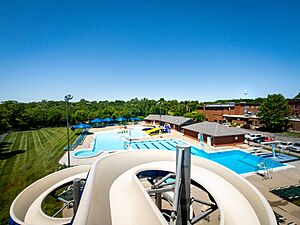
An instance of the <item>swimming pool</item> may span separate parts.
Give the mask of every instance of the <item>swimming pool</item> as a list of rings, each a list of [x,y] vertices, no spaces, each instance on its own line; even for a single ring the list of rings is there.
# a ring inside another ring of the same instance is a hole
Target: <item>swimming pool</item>
[[[131,140],[142,138],[149,136],[141,129],[145,128],[141,126],[137,126],[133,128],[123,129],[117,129],[95,133],[95,137],[92,143],[91,144],[91,149],[89,150],[82,150],[78,151],[73,154],[76,158],[82,158],[93,157],[99,154],[103,151],[107,151],[116,150],[126,149],[126,143],[130,141]]]
[[[93,157],[99,154],[103,151],[107,151],[127,149],[127,144],[130,143],[130,148],[138,150],[156,149],[165,150],[176,151],[176,145],[188,144],[178,139],[164,139],[141,141],[129,141],[129,139],[134,140],[132,139],[142,138],[148,136],[142,130],[143,127],[137,127],[139,128],[132,129],[130,133],[121,133],[120,130],[115,130],[104,132],[97,133],[93,142],[91,150],[82,150],[74,153],[75,158],[82,158]],[[238,150],[219,151],[219,152],[208,153],[201,149],[195,146],[191,146],[191,152],[193,155],[206,158],[223,165],[228,168],[240,174],[252,172],[256,171],[258,163],[264,162],[269,169],[273,168],[277,168],[285,165],[281,163],[265,158],[263,158]]]
[[[191,153],[194,155],[209,159],[223,165],[228,168],[240,174],[251,172],[254,172],[257,168],[257,164],[264,162],[269,169],[284,166],[284,164],[270,160],[266,158],[261,158],[257,156],[238,150],[220,151],[218,152],[208,153],[201,149],[191,145]],[[130,146],[134,149],[162,149],[167,150],[176,151],[176,145],[187,144],[179,139],[160,139],[158,140],[144,141],[132,142]]]

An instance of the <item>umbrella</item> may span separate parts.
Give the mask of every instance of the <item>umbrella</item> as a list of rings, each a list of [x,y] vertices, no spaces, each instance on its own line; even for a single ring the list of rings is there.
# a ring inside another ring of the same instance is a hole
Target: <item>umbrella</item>
[[[75,125],[71,128],[78,129],[82,129],[89,128],[92,126],[90,125],[81,123],[76,125]]]
[[[129,118],[130,121],[138,121],[142,119],[139,118]]]
[[[101,121],[106,122],[111,122],[115,121],[111,118],[107,118],[109,117],[106,118]]]
[[[126,118],[122,117],[120,117],[115,120],[119,122],[126,121]]]
[[[95,123],[100,123],[104,121],[98,118],[96,118],[90,122]]]

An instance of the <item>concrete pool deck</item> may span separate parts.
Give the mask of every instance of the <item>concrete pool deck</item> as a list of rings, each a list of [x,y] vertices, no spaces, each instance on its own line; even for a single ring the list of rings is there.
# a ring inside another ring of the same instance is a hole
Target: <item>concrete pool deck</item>
[[[297,206],[273,194],[269,190],[270,188],[274,188],[298,184],[300,183],[300,161],[288,163],[295,167],[284,170],[277,171],[271,174],[272,179],[263,180],[262,177],[258,175],[252,175],[245,178],[252,183],[265,197],[268,201],[274,211],[282,216],[286,217],[286,223],[281,224],[287,224],[291,222],[295,222],[296,224],[300,224],[300,207]]]

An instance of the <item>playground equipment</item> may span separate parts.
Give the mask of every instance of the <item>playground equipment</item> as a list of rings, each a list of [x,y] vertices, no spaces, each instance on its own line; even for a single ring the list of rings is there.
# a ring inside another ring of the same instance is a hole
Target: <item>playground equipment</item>
[[[268,202],[256,188],[246,180],[234,172],[219,164],[204,158],[191,156],[189,146],[177,146],[176,154],[171,151],[154,150],[140,151],[120,151],[115,153],[103,155],[91,166],[81,166],[69,168],[49,175],[31,185],[18,195],[11,206],[10,213],[12,223],[28,225],[41,224],[68,224],[72,218],[52,218],[44,214],[41,210],[41,200],[52,190],[76,178],[86,179],[85,185],[77,211],[72,220],[73,225],[93,224],[98,225],[125,225],[142,224],[146,225],[193,224],[205,218],[210,214],[219,213],[219,224],[226,225],[276,225],[276,219]],[[209,197],[209,202],[199,197],[190,195],[189,191],[193,186],[205,192]],[[202,204],[207,207],[201,214],[195,210],[194,204]],[[162,207],[161,201],[166,201],[170,203],[169,210]],[[145,182],[151,183],[150,187]],[[89,173],[87,178],[88,169]]]
[[[162,130],[162,128],[158,127],[160,128],[154,128],[146,131],[145,133],[149,135],[153,133],[160,133],[158,132]]]
[[[167,124],[164,124],[163,128],[164,132],[169,133],[171,133],[171,129],[170,125],[166,123]]]

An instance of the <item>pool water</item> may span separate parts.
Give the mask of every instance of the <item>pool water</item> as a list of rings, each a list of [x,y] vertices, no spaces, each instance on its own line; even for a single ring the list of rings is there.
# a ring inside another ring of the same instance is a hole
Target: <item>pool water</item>
[[[141,130],[145,127],[136,127],[133,129],[126,129],[126,131],[123,129],[116,129],[109,131],[100,132],[95,134],[95,138],[91,145],[92,146],[91,150],[82,150],[74,153],[74,156],[78,158],[92,157],[99,154],[100,152],[104,151],[119,150],[126,149],[126,148],[125,144],[131,140],[132,140],[149,136],[143,131]]]
[[[284,166],[284,164],[270,160],[266,158],[262,158],[239,150],[222,151],[220,152],[208,153],[201,149],[191,145],[191,153],[194,155],[209,159],[222,165],[240,174],[251,172],[255,172],[258,163],[264,162],[266,163],[266,167],[270,169],[279,167]],[[132,142],[130,146],[134,149],[162,149],[167,150],[176,151],[176,145],[187,144],[179,139],[161,139],[159,140],[144,141]]]
[[[130,143],[130,148],[138,150],[156,149],[165,150],[176,151],[176,145],[187,144],[179,139],[164,139],[141,141],[134,141],[134,139],[142,138],[148,136],[145,132],[142,131],[143,127],[138,127],[134,129],[131,129],[130,133],[124,133],[120,132],[121,130],[116,129],[111,131],[101,132],[96,134],[95,139],[92,144],[92,150],[82,150],[74,153],[74,157],[81,158],[92,157],[98,155],[103,151],[107,151],[127,149],[127,144]],[[258,163],[264,162],[269,169],[278,167],[285,166],[284,164],[271,160],[267,158],[263,158],[238,150],[220,151],[218,152],[208,153],[201,149],[195,146],[191,146],[191,152],[193,155],[209,159],[222,165],[240,174],[256,171]]]

